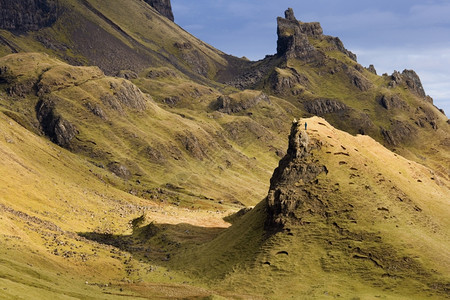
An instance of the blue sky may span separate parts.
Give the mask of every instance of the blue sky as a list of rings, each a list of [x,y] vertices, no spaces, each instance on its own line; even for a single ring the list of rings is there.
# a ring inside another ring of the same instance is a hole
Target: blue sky
[[[305,22],[320,21],[325,34],[339,37],[347,48],[358,56],[358,62],[365,66],[373,63],[379,74],[386,73],[390,74],[395,70],[414,69],[421,78],[426,93],[433,97],[435,105],[445,110],[450,116],[450,1],[444,0],[313,0],[290,1],[286,0],[225,0],[171,0],[176,23],[197,37],[226,53],[241,57],[245,56],[253,60],[261,59],[267,54],[274,54],[276,50],[276,16],[284,16],[284,11],[289,7],[293,8],[297,19]]]

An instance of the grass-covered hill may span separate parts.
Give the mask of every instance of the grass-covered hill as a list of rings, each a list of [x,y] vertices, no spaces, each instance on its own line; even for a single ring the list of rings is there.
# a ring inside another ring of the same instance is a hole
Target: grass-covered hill
[[[2,2],[2,12],[6,19],[10,18],[11,22],[0,22],[4,30],[0,30],[0,55],[19,52],[43,52],[75,65],[96,65],[109,75],[115,75],[121,73],[135,74],[150,66],[171,67],[180,70],[198,80],[211,77],[227,63],[222,52],[195,38],[166,17],[158,13],[149,3],[163,2],[165,1],[122,1],[62,0],[18,1],[15,6],[6,0]],[[31,19],[28,23],[24,24],[27,19]],[[41,16],[53,16],[45,18]]]
[[[448,296],[449,273],[448,242],[448,211],[450,142],[448,118],[427,97],[414,70],[378,76],[373,68],[359,66],[355,55],[346,49],[338,38],[323,35],[320,24],[298,22],[290,9],[278,22],[277,53],[256,63],[232,57],[200,41],[155,10],[170,15],[166,1],[29,0],[15,2],[0,0],[2,16],[0,35],[0,267],[0,299],[80,298],[85,299],[143,298],[234,299],[332,297],[372,299],[379,296],[388,299],[433,297],[437,299]],[[293,118],[320,116],[301,120],[308,123],[307,136],[294,126],[294,138],[287,139]]]
[[[448,198],[449,190],[448,181],[436,175],[432,170],[393,153],[369,137],[360,135],[356,137],[335,129],[323,119],[314,117],[293,124],[287,154],[281,161],[272,178],[267,198],[250,211],[234,221],[232,226],[210,242],[189,250],[174,258],[173,268],[189,268],[196,275],[226,291],[234,290],[241,293],[276,299],[333,299],[337,298],[350,299],[442,299],[448,296],[450,263],[447,250],[449,246]],[[304,132],[303,122],[308,123],[311,128]]]

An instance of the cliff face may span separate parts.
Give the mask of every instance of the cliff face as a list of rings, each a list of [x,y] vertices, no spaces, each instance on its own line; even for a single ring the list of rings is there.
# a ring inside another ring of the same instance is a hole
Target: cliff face
[[[58,14],[58,3],[54,0],[24,0],[20,1],[10,0],[0,0],[0,28],[5,30],[20,31],[38,30],[44,27],[50,26],[57,20]]]
[[[170,0],[145,0],[146,4],[147,3],[154,8],[161,14],[169,19],[169,20],[174,21],[174,16],[172,11],[171,4]]]
[[[283,228],[287,221],[302,222],[301,217],[296,215],[299,208],[307,208],[316,207],[317,203],[308,194],[308,190],[302,188],[303,185],[313,182],[320,173],[328,173],[326,166],[319,163],[315,158],[311,150],[320,147],[320,143],[316,141],[310,141],[308,134],[300,128],[304,125],[294,120],[291,128],[291,132],[289,138],[289,145],[286,156],[281,160],[270,181],[270,187],[267,199],[268,218],[266,220],[266,228],[270,230],[278,230]]]
[[[319,51],[309,42],[308,37],[311,37],[317,39],[325,39],[335,46],[337,50],[342,52],[352,59],[356,61],[356,56],[345,48],[339,38],[324,35],[320,23],[316,22],[306,23],[301,22],[296,19],[292,8],[290,8],[285,11],[285,18],[279,17],[277,19],[277,33],[278,37],[277,44],[277,56],[284,56],[287,58],[295,58],[310,61],[315,61],[320,59],[324,55]]]

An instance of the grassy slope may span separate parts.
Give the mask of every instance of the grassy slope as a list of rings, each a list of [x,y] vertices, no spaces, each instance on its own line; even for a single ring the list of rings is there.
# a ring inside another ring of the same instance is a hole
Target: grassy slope
[[[56,112],[76,126],[80,133],[74,141],[74,150],[94,163],[92,168],[97,170],[99,165],[107,166],[114,161],[125,164],[133,175],[128,181],[106,174],[104,180],[127,191],[133,190],[141,196],[148,197],[145,191],[170,185],[176,188],[168,199],[188,205],[202,205],[198,198],[221,200],[227,202],[238,201],[250,206],[264,196],[271,172],[278,159],[274,152],[278,149],[282,149],[285,141],[276,135],[285,129],[285,123],[270,120],[289,119],[293,109],[287,102],[274,98],[271,104],[261,103],[238,116],[230,116],[213,110],[208,107],[220,95],[218,91],[195,83],[182,76],[170,84],[165,83],[166,79],[141,79],[137,82],[146,90],[153,91],[156,99],[166,96],[178,96],[182,101],[177,108],[162,109],[148,96],[144,96],[147,108],[143,111],[127,108],[122,102],[122,110],[115,109],[100,99],[115,92],[110,89],[112,85],[120,86],[127,83],[122,79],[105,77],[98,68],[70,66],[44,55],[36,54],[20,54],[1,58],[2,65],[9,67],[12,83],[17,85],[25,81],[36,81],[38,86],[45,87],[47,98],[56,99]],[[37,132],[34,108],[38,99],[31,90],[25,97],[9,97],[5,95],[4,108],[10,115],[14,115],[27,127]],[[101,108],[105,116],[104,120],[91,113],[87,104]],[[258,92],[245,92],[247,96],[257,96]],[[242,182],[236,183],[235,178],[241,178]],[[230,136],[229,127],[234,131]],[[160,86],[161,91],[153,87]]]
[[[207,296],[215,293],[234,298],[268,297],[283,299],[300,295],[322,298],[340,295],[349,298],[356,295],[368,299],[380,295],[388,298],[439,295],[427,284],[448,282],[449,257],[444,251],[448,246],[448,201],[448,170],[445,166],[449,159],[444,142],[448,135],[446,118],[438,113],[438,132],[426,127],[416,141],[398,149],[398,153],[436,168],[438,174],[389,152],[367,137],[353,137],[319,124],[317,118],[308,121],[314,137],[329,142],[325,148],[332,152],[342,144],[351,152],[349,158],[318,153],[331,170],[322,187],[325,191],[338,182],[342,192],[328,202],[352,203],[359,228],[339,218],[336,222],[348,229],[382,237],[383,244],[367,241],[365,250],[379,256],[385,255],[395,261],[402,257],[412,257],[429,279],[415,276],[414,268],[402,270],[396,278],[385,277],[367,258],[355,259],[346,240],[318,219],[307,230],[296,228],[293,236],[276,235],[266,242],[263,234],[264,206],[260,205],[212,242],[207,244],[227,226],[221,219],[229,209],[236,210],[235,201],[252,206],[266,195],[270,176],[279,158],[274,153],[286,147],[285,133],[293,116],[304,115],[295,97],[287,97],[291,102],[274,97],[240,113],[229,115],[214,110],[217,96],[232,93],[231,98],[245,101],[260,92],[237,90],[202,79],[207,85],[192,81],[191,66],[179,60],[181,54],[173,43],[188,41],[202,54],[208,64],[208,77],[213,78],[219,67],[225,63],[218,52],[157,15],[142,2],[132,1],[129,6],[136,19],[115,12],[123,10],[124,1],[112,1],[109,7],[101,7],[99,1],[88,1],[124,30],[125,36],[77,1],[67,0],[66,5],[73,5],[73,14],[67,15],[52,27],[41,32],[67,44],[70,49],[63,53],[45,48],[34,40],[34,34],[15,36],[3,31],[2,35],[23,50],[44,52],[87,64],[90,60],[72,44],[65,24],[78,13],[128,47],[147,52],[158,51],[169,57],[178,56],[173,63],[187,75],[174,71],[163,58],[151,56],[156,67],[142,66],[141,77],[132,81],[146,93],[146,111],[125,108],[122,113],[104,104],[100,96],[113,93],[110,84],[124,84],[125,80],[106,76],[96,67],[76,68],[41,54],[23,54],[2,58],[1,63],[13,70],[12,83],[44,80],[58,100],[57,112],[76,125],[80,132],[75,156],[38,135],[35,107],[38,99],[33,89],[25,97],[7,96],[5,83],[1,85],[0,110],[11,116],[28,130],[1,114],[0,148],[2,155],[1,174],[9,174],[0,178],[2,259],[0,297],[110,298],[114,295],[157,297]],[[359,92],[342,76],[328,74],[328,69],[289,62],[289,66],[311,79],[304,96],[308,99],[324,97],[336,99],[368,114],[378,126],[390,128],[389,118],[408,120],[409,114],[399,111],[385,112],[374,99],[381,93],[397,94],[414,107],[422,105],[434,110],[432,106],[418,99],[401,86],[387,90],[387,78],[363,71],[364,76],[376,85],[367,92]],[[100,166],[113,161],[121,162],[133,172],[130,180],[123,180]],[[156,221],[156,235],[149,224],[132,233],[129,222],[145,212],[147,222]],[[86,102],[101,106],[108,119],[103,120],[86,110]],[[190,132],[196,139],[199,147],[185,146],[179,140]],[[330,57],[353,64],[339,52],[329,52]],[[353,132],[334,116],[326,116],[330,122]],[[179,97],[175,106],[165,100],[170,97]],[[149,156],[147,146],[160,152]],[[151,70],[164,75],[153,77],[148,75]],[[277,255],[280,250],[289,252],[289,256]],[[391,195],[409,199],[404,203]],[[381,140],[380,132],[374,131],[373,136]],[[9,52],[2,46],[0,56]],[[330,237],[335,239],[331,248],[328,243]],[[189,256],[175,255],[186,250]],[[162,155],[162,161],[155,161],[155,156]],[[168,253],[175,259],[167,261]]]
[[[263,202],[244,216],[229,229],[213,241],[179,257],[177,263],[181,265],[188,264],[197,276],[209,278],[208,282],[226,291],[237,290],[270,298],[281,299],[310,297],[327,299],[336,297],[369,299],[380,297],[385,299],[442,298],[450,279],[448,272],[450,258],[446,250],[449,246],[448,198],[449,188],[448,181],[435,175],[432,170],[394,154],[367,136],[353,136],[333,128],[322,118],[307,119],[310,138],[321,141],[323,145],[320,150],[314,150],[314,156],[329,169],[328,175],[321,175],[318,184],[303,186],[327,205],[329,217],[325,218],[320,212],[310,215],[302,212],[304,225],[290,225],[291,232],[281,232],[267,239],[262,228],[265,214]],[[280,252],[285,250],[289,255]]]
[[[449,169],[443,166],[450,164],[449,152],[441,149],[448,147],[448,141],[450,140],[448,118],[430,103],[414,94],[404,82],[394,87],[389,87],[390,76],[380,76],[373,74],[339,51],[324,39],[309,38],[316,49],[324,54],[325,58],[319,63],[308,63],[295,59],[289,59],[286,64],[287,68],[278,68],[274,71],[281,77],[295,80],[290,68],[294,69],[307,79],[291,88],[281,92],[284,98],[303,110],[303,103],[316,99],[331,99],[340,101],[350,108],[344,113],[328,113],[322,116],[335,127],[353,134],[359,133],[360,128],[364,128],[365,133],[403,156],[431,167],[437,171],[443,176],[449,177]],[[400,142],[396,145],[389,145],[384,139],[380,128],[392,131],[394,120],[402,122],[411,128],[414,133]],[[402,107],[386,109],[378,102],[381,95],[396,96],[409,107]],[[421,108],[433,117],[437,125],[437,129],[433,129],[431,125],[427,123],[422,127],[414,123],[420,118],[426,117]],[[366,91],[362,91],[352,83],[351,73],[356,74],[366,82],[369,87]],[[269,90],[272,88],[266,84],[264,88]],[[310,113],[304,116],[312,116]]]
[[[89,0],[60,0],[62,14],[53,26],[39,31],[15,35],[3,30],[0,31],[1,36],[11,44],[16,52],[43,52],[57,57],[68,62],[86,65],[97,65],[110,74],[115,74],[120,70],[127,70],[140,71],[150,66],[169,66],[181,70],[193,78],[205,82],[214,83],[199,75],[200,72],[208,78],[213,78],[220,68],[224,68],[227,64],[222,52],[197,39],[174,23],[162,16],[146,3],[142,1],[109,1],[107,5],[103,5],[101,1]],[[1,56],[15,52],[8,47],[2,44],[0,50]],[[188,49],[180,49],[176,47],[175,43],[183,44],[189,42]]]
[[[86,160],[68,152],[31,133],[1,113],[0,118],[0,149],[2,157],[0,185],[1,225],[1,241],[0,294],[2,298],[44,299],[51,297],[58,299],[80,298],[93,299],[123,298],[144,295],[154,297],[172,295],[208,295],[207,291],[181,284],[186,278],[163,267],[156,267],[152,261],[139,262],[129,253],[115,247],[92,242],[79,236],[77,232],[96,232],[125,235],[131,234],[129,222],[146,211],[151,219],[160,223],[175,224],[181,221],[191,222],[192,226],[217,227],[228,226],[220,218],[224,213],[178,209],[132,196],[112,187],[101,180],[106,174],[98,170],[92,172],[92,166]]]

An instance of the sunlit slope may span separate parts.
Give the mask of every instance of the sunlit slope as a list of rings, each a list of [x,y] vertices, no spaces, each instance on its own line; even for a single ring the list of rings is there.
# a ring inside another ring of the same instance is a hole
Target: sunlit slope
[[[156,103],[149,94],[144,93],[131,82],[122,78],[107,77],[98,67],[74,67],[61,62],[44,54],[13,54],[0,59],[3,96],[1,103],[3,111],[32,132],[46,135],[52,142],[80,155],[89,162],[93,171],[102,172],[102,180],[132,194],[148,199],[154,198],[163,199],[166,203],[187,206],[217,205],[221,202],[251,205],[264,196],[271,173],[283,151],[285,141],[278,133],[286,130],[287,122],[298,111],[287,102],[277,98],[273,98],[256,91],[232,91],[226,96],[217,90],[195,83],[181,74],[172,70],[166,75],[167,69],[153,69],[146,71],[151,75],[135,81],[142,86],[144,91],[155,95]],[[171,103],[177,103],[177,108],[173,108]]]
[[[435,174],[432,170],[393,153],[369,137],[359,135],[355,137],[334,128],[322,118],[301,119],[301,126],[297,132],[301,136],[298,157],[285,157],[272,179],[268,198],[238,220],[227,230],[211,242],[178,256],[174,267],[194,269],[193,274],[206,278],[206,282],[225,291],[234,290],[275,299],[300,298],[310,297],[324,299],[336,297],[370,299],[377,297],[388,299],[432,298],[441,299],[448,295],[450,258],[449,253],[449,185],[447,180]],[[302,122],[308,122],[308,150],[301,145],[305,135]]]
[[[172,297],[206,296],[212,293],[207,290],[183,284],[187,279],[181,273],[171,272],[159,263],[160,250],[154,247],[146,249],[146,254],[153,258],[144,261],[135,258],[132,252],[123,250],[119,245],[114,246],[93,242],[83,237],[80,233],[93,232],[108,235],[126,236],[131,234],[131,220],[145,213],[153,220],[162,224],[177,224],[181,222],[208,228],[229,226],[220,218],[227,214],[223,210],[218,212],[181,209],[136,197],[121,191],[104,182],[102,178],[108,172],[93,169],[89,162],[28,131],[10,118],[0,113],[0,150],[2,159],[0,165],[0,258],[0,298],[5,299],[74,299],[106,299],[146,297],[152,299]]]
[[[0,31],[1,37],[8,42],[0,45],[0,55],[18,52],[44,52],[58,57],[72,64],[93,65],[98,66],[109,75],[115,75],[123,70],[138,72],[150,66],[170,66],[198,80],[212,78],[219,69],[224,67],[227,63],[222,52],[197,39],[174,23],[158,13],[144,1],[108,1],[107,5],[103,1],[89,0],[60,0],[57,21],[49,27],[17,34],[6,31]]]

